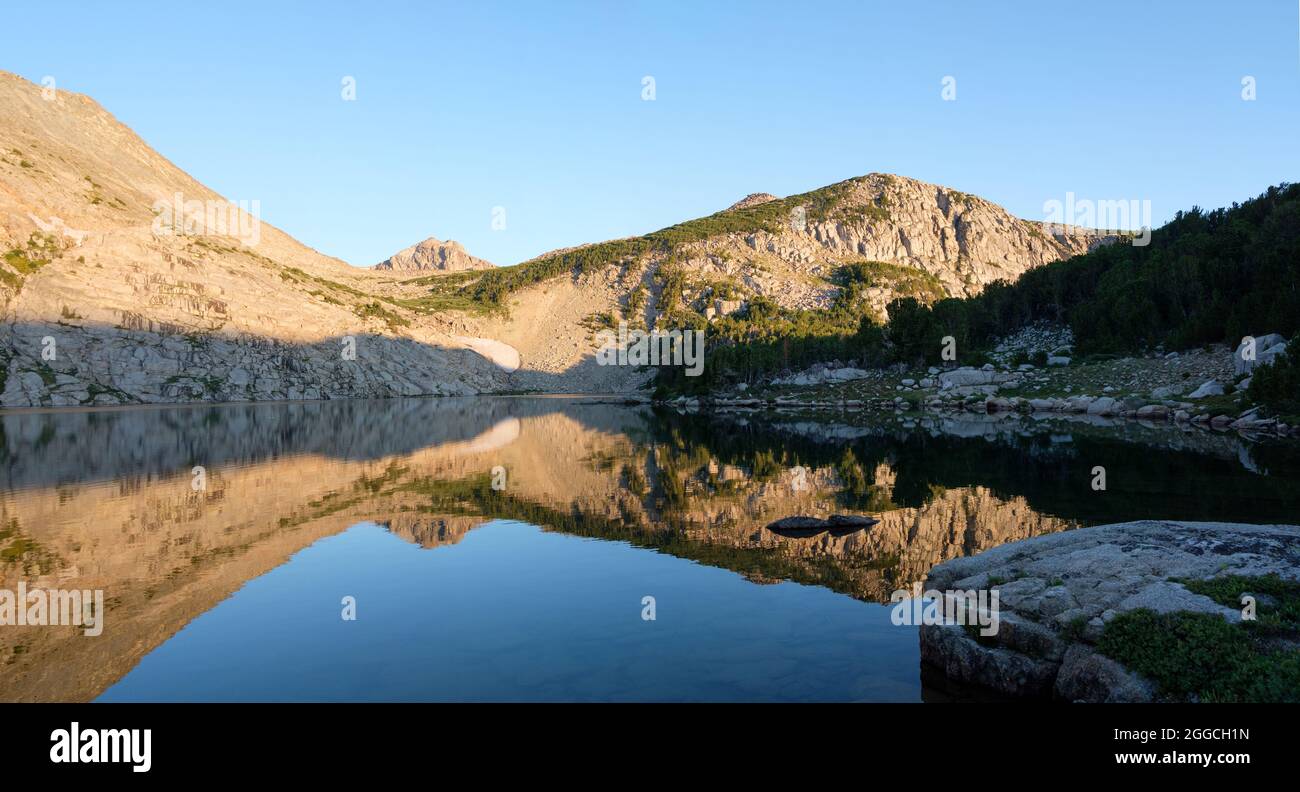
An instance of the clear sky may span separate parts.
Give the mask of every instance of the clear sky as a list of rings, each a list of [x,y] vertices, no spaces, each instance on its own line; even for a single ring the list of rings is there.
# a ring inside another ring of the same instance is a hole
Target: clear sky
[[[1027,218],[1042,219],[1044,202],[1056,198],[1150,200],[1156,225],[1182,207],[1226,205],[1300,176],[1300,8],[1296,0],[1245,2],[815,2],[809,1],[467,2],[39,2],[2,1],[0,11],[8,21],[0,68],[90,95],[180,167],[232,200],[260,200],[262,218],[326,253],[365,266],[430,235],[459,240],[474,254],[508,265],[559,246],[642,233],[719,210],[752,191],[793,194],[873,171],[897,173],[979,194]],[[356,79],[356,101],[341,98],[344,76]],[[945,76],[955,77],[956,100],[941,98]],[[505,230],[492,229],[493,207],[505,208]],[[644,76],[655,79],[655,100],[642,100]],[[1246,76],[1255,79],[1256,100],[1241,99]]]

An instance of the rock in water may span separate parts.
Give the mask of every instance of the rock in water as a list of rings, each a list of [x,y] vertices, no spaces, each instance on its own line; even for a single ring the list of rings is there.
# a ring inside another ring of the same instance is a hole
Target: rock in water
[[[765,527],[769,530],[778,532],[785,531],[824,530],[829,527],[828,521],[813,517],[803,516],[791,516],[773,522]]]
[[[837,514],[830,517],[828,522],[832,528],[864,528],[873,526],[880,521],[876,519],[859,515],[841,515]]]
[[[767,530],[780,535],[788,535],[809,536],[829,530],[840,532],[861,530],[877,524],[878,520],[865,516],[836,514],[827,519],[804,516],[791,516],[773,522],[766,526]]]

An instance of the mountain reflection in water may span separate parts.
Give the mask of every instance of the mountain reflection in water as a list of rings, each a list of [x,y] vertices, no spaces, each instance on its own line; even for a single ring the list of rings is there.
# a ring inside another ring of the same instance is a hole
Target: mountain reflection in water
[[[1017,540],[1083,525],[1152,518],[1273,522],[1293,520],[1300,507],[1300,465],[1291,446],[1250,444],[1233,435],[1013,418],[996,420],[906,416],[865,423],[776,416],[691,416],[642,406],[547,398],[476,398],[238,405],[0,414],[0,570],[4,587],[104,589],[107,629],[93,640],[70,627],[0,627],[0,700],[90,700],[104,692],[187,625],[312,544],[365,522],[424,549],[454,545],[489,521],[516,521],[556,534],[615,542],[738,574],[754,584],[794,581],[870,603],[882,603],[942,561]],[[881,521],[868,529],[783,537],[762,526],[794,514],[824,517],[836,514],[870,514]],[[1092,490],[1092,469],[1106,467],[1108,490]],[[204,487],[195,490],[195,466],[203,467]]]

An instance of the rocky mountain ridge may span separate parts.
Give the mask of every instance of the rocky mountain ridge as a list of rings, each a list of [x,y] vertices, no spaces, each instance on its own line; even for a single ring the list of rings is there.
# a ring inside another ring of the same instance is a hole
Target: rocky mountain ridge
[[[892,297],[913,294],[926,299],[975,293],[988,283],[1089,249],[1107,239],[1084,231],[1054,236],[976,196],[898,176],[875,173],[788,198],[755,193],[729,209],[648,235],[561,249],[513,267],[494,267],[453,242],[426,239],[372,268],[359,268],[312,250],[260,219],[260,203],[228,200],[186,175],[88,97],[60,90],[48,99],[40,86],[0,72],[0,407],[466,394],[496,391],[603,392],[632,390],[644,384],[650,372],[597,365],[595,327],[625,321],[633,327],[656,328],[666,314],[708,324],[762,298],[791,309],[822,309],[840,293],[834,275],[843,264],[868,260],[885,262],[884,274],[865,291],[865,310],[881,313]]]
[[[703,325],[742,310],[758,297],[790,310],[828,308],[842,291],[835,277],[844,264],[881,261],[876,279],[865,289],[863,310],[883,319],[888,302],[899,296],[914,296],[927,302],[946,296],[972,296],[994,281],[1013,280],[1030,269],[1088,251],[1117,238],[1081,229],[1052,236],[1041,224],[1016,218],[988,200],[937,185],[890,174],[869,174],[806,193],[779,199],[756,193],[724,211],[645,235],[561,250],[471,281],[411,284],[396,291],[406,298],[433,295],[496,299],[492,315],[467,319],[476,334],[497,338],[516,348],[526,363],[511,379],[520,388],[548,390],[557,379],[573,390],[625,390],[640,383],[630,373],[596,369],[592,364],[592,325],[626,321],[633,327],[655,328],[665,314]]]

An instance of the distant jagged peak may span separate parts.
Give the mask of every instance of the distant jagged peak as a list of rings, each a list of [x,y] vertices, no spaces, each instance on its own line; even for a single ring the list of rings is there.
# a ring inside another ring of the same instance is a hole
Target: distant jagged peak
[[[494,267],[492,263],[468,254],[460,243],[453,240],[442,241],[435,237],[431,237],[423,241],[399,251],[389,258],[373,266],[372,269],[408,272],[415,271],[433,271],[448,272],[490,269]]]

